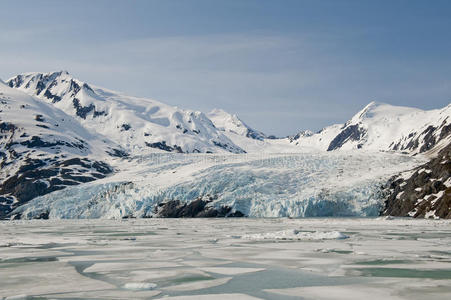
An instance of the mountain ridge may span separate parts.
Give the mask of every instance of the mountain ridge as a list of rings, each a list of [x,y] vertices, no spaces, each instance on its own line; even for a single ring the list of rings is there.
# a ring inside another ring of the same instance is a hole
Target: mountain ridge
[[[223,152],[240,153],[244,152],[217,129],[204,113],[195,111],[179,109],[151,99],[133,97],[96,87],[74,78],[66,71],[45,73],[27,73],[18,75],[8,80],[7,84],[12,87],[51,103],[68,114],[74,116],[86,127],[102,134],[122,145],[130,152],[148,152],[149,148],[167,151],[190,153],[197,152]]]
[[[90,132],[81,126],[77,121],[58,109],[33,97],[14,89],[10,88],[5,83],[0,83],[0,198],[0,218],[15,208],[38,196],[71,186],[103,178],[114,171],[108,161],[117,154],[122,152],[120,146],[102,136]]]
[[[148,171],[158,177],[162,171],[164,180],[158,182],[164,185],[180,172],[188,172],[187,180],[200,175],[189,168],[189,156],[175,164],[174,171],[164,173],[177,156],[157,156],[166,153],[213,153],[227,156],[217,161],[234,159],[229,154],[251,154],[251,160],[256,159],[255,154],[284,155],[292,153],[303,156],[306,152],[309,159],[326,152],[367,152],[377,158],[379,152],[389,152],[406,157],[420,155],[420,160],[427,155],[434,156],[451,143],[451,104],[440,109],[426,111],[414,108],[396,106],[372,101],[344,123],[329,126],[316,133],[309,131],[302,131],[291,137],[274,139],[250,127],[236,115],[219,109],[206,113],[173,107],[151,99],[134,97],[91,85],[73,77],[66,71],[46,73],[25,73],[14,77],[5,82],[0,81],[0,166],[0,218],[4,218],[14,210],[30,201],[64,189],[72,190],[74,186],[98,180],[104,182],[117,175],[119,183],[112,182],[112,191],[108,190],[105,194],[107,198],[123,189],[134,188],[127,177],[125,182],[122,176],[137,176],[131,171],[147,159],[170,160],[162,166],[143,170],[139,174],[145,178]],[[232,202],[224,206],[218,199],[218,211],[209,211],[208,215],[232,216],[236,211]],[[202,171],[211,172],[222,183],[220,176],[231,173],[227,168],[218,173],[212,172],[220,166],[212,166]],[[183,211],[190,210],[191,206],[174,199],[166,199],[169,206],[177,203]],[[439,173],[448,178],[436,178],[441,182],[440,189],[449,184],[449,173]],[[206,166],[219,158],[207,155],[202,158]],[[416,195],[416,192],[394,187],[391,193],[402,191],[407,195]],[[291,164],[278,157],[276,161],[289,169]],[[253,186],[253,176],[246,173],[243,177]],[[425,209],[418,216],[436,216]],[[208,211],[216,201],[202,203]],[[34,217],[49,217],[44,210]],[[242,182],[237,184],[246,190],[247,185]],[[321,199],[328,197],[326,192],[319,195]],[[263,164],[270,163],[260,156]],[[198,194],[199,200],[208,195]],[[113,216],[124,215],[115,211]],[[209,178],[202,178],[202,182],[208,182]],[[337,177],[341,176],[342,171],[338,170]],[[174,194],[181,190],[175,187]],[[191,159],[194,163],[199,157]],[[407,187],[416,186],[408,183]]]
[[[222,152],[241,153],[252,151],[280,151],[282,145],[291,151],[298,151],[295,146],[290,148],[289,144],[298,146],[300,151],[307,149],[329,151],[359,149],[374,151],[394,151],[413,155],[431,150],[439,141],[451,134],[451,104],[441,109],[427,111],[416,108],[397,106],[375,101],[371,102],[354,115],[346,123],[327,126],[315,134],[306,129],[291,137],[277,139],[277,147],[273,147],[272,139],[263,133],[250,127],[237,116],[220,109],[215,109],[207,113],[179,109],[151,99],[133,97],[88,84],[73,77],[66,71],[44,73],[32,72],[17,75],[6,81],[9,86],[50,102],[70,115],[75,116],[86,127],[108,137],[125,148],[128,152],[145,153],[151,148],[169,152],[198,153]],[[258,147],[246,145],[260,142]]]
[[[358,112],[344,124],[331,125],[312,135],[300,135],[296,138],[292,138],[291,142],[299,146],[312,146],[320,150],[330,151],[339,150],[363,149],[375,151],[396,151],[414,155],[431,150],[441,140],[449,136],[451,132],[451,105],[445,106],[444,108],[426,111],[420,109],[393,105],[372,101]]]
[[[258,140],[263,140],[269,138],[265,134],[250,127],[245,123],[235,114],[231,114],[221,109],[216,108],[206,114],[219,130],[232,132],[242,136]]]

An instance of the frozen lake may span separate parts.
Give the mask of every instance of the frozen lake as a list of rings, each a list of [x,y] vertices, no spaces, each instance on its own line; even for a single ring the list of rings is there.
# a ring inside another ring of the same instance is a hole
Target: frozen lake
[[[165,299],[419,299],[451,299],[451,221],[437,220],[344,218],[340,219],[319,218],[315,219],[145,219],[111,220],[44,220],[0,222],[0,298],[27,299]]]

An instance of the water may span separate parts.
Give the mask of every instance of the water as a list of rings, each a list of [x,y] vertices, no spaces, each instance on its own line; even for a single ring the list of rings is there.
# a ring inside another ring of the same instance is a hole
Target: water
[[[157,299],[251,299],[359,299],[363,297],[371,299],[449,299],[451,292],[451,221],[434,220],[350,218],[334,219],[327,218],[280,219],[161,219],[99,220],[44,220],[0,222],[0,298],[21,295],[26,299],[108,299],[112,298]],[[278,240],[275,233],[293,230],[312,233],[293,240]],[[348,238],[333,238],[336,234],[324,235],[328,232],[344,233]],[[263,235],[270,238],[253,240],[244,237]]]

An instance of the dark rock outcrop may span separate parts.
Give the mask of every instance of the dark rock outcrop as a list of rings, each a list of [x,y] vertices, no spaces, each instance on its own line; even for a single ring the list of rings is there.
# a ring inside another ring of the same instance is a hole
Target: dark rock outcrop
[[[111,148],[110,151],[106,152],[111,156],[114,157],[118,157],[122,158],[129,157],[129,154],[125,151],[121,149]]]
[[[74,98],[72,102],[73,102],[73,105],[76,111],[76,115],[81,118],[86,119],[86,118],[89,113],[93,112],[93,116],[94,118],[99,116],[106,115],[108,114],[104,111],[97,111],[95,105],[92,104],[92,103],[88,106],[82,106],[80,103],[79,99],[75,98]]]
[[[428,162],[414,169],[412,174],[403,178],[402,174],[391,178],[385,187],[385,191],[387,194],[383,215],[400,216],[407,216],[425,218],[442,218],[451,219],[451,143],[439,152],[437,156]]]
[[[69,142],[57,140],[52,142],[44,141],[41,137],[37,136],[32,136],[31,138],[22,142],[20,142],[20,144],[29,148],[42,148],[60,146],[64,146],[72,148],[85,149],[84,141],[76,142],[69,143]]]
[[[96,180],[104,177],[113,171],[111,167],[104,162],[96,161],[91,161],[85,158],[74,158],[62,160],[41,159],[30,159],[28,158],[23,160],[20,167],[15,174],[5,179],[0,185],[0,219],[7,218],[9,213],[16,208],[26,203],[36,197],[41,196],[66,187]]]
[[[262,133],[248,128],[247,130],[246,137],[262,141],[267,137]]]
[[[145,145],[152,148],[156,148],[162,150],[170,152],[174,151],[179,153],[183,153],[183,151],[181,147],[176,145],[172,146],[167,145],[165,141],[161,141],[163,142],[159,142],[151,143],[145,142]]]
[[[215,146],[225,149],[227,151],[231,151],[230,145],[221,143],[222,142],[212,141]],[[238,153],[246,153],[246,151],[244,151],[244,150],[240,148],[240,152]]]
[[[355,141],[360,141],[363,136],[365,135],[366,131],[366,130],[362,128],[357,124],[353,125],[350,125],[346,127],[346,124],[345,126],[341,132],[333,139],[328,147],[327,151],[332,151],[341,148],[346,142],[350,140]],[[360,148],[359,145],[358,148]]]
[[[226,206],[215,207],[208,205],[214,201],[214,197],[208,197],[207,199],[200,197],[190,202],[186,203],[179,200],[170,200],[166,202],[159,203],[155,208],[154,212],[156,217],[167,218],[209,218],[232,217],[244,217],[245,215],[239,211],[233,211],[231,207]]]
[[[448,137],[451,133],[451,124],[448,124],[448,118],[446,118],[440,126],[429,126],[421,132],[412,132],[407,136],[396,142],[392,142],[389,147],[391,150],[398,151],[418,151],[418,153],[423,153],[428,151],[432,149],[442,140]]]

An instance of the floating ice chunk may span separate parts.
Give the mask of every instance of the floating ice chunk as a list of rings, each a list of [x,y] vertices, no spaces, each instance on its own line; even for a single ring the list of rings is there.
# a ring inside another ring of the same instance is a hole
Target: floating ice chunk
[[[396,218],[392,216],[384,216],[376,218],[378,220],[393,220]]]
[[[27,300],[32,298],[26,295],[16,295],[14,296],[10,296],[5,298],[5,300]]]
[[[220,300],[257,300],[262,298],[258,298],[244,294],[241,294],[235,293],[233,294],[210,294],[202,295],[182,296],[168,297],[164,299],[171,300],[207,300],[211,299]]]
[[[130,283],[126,283],[124,286],[125,289],[137,291],[147,290],[151,290],[156,288],[158,286],[154,283],[138,282],[132,282]]]
[[[276,294],[295,297],[302,295],[303,299],[328,300],[335,300],[365,299],[370,300],[381,299],[400,300],[404,298],[392,294],[389,289],[382,287],[376,288],[358,285],[351,285],[349,286],[323,286],[319,287],[315,286],[309,287],[301,287],[282,289],[269,289],[264,291]]]
[[[150,263],[148,262],[144,262],[137,260],[138,261],[126,262],[113,262],[115,263],[107,262],[98,262],[89,267],[84,270],[86,272],[107,272],[116,271],[135,270],[144,268],[172,268],[180,266],[179,264],[172,262],[154,262]],[[159,270],[161,273],[161,269]]]
[[[342,239],[346,239],[350,237],[338,231],[322,232],[318,231],[312,232],[304,232],[294,229],[290,230],[279,231],[277,232],[265,233],[249,234],[242,236],[242,239],[257,240],[319,240]]]
[[[167,287],[165,290],[174,291],[191,291],[205,289],[214,287],[222,285],[227,283],[233,278],[231,277],[226,277],[222,278],[207,280],[202,280],[183,284],[172,286]]]
[[[265,270],[264,268],[244,268],[224,267],[204,267],[206,268],[201,268],[201,270],[212,273],[216,273],[226,275],[231,275],[244,274],[248,273],[257,272]]]

